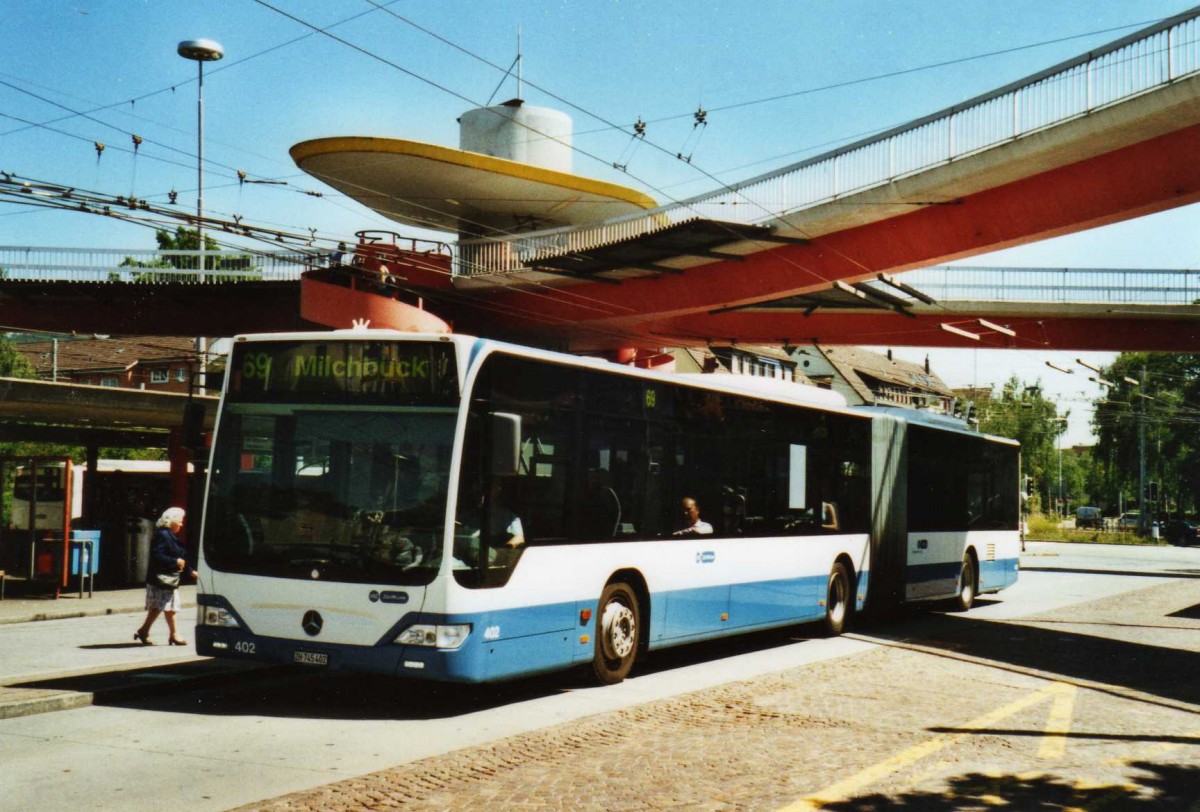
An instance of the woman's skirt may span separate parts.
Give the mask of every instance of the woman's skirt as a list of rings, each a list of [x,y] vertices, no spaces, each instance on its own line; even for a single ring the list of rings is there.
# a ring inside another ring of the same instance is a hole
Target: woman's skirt
[[[150,610],[157,610],[167,612],[177,612],[182,608],[178,593],[180,590],[163,588],[155,585],[147,584],[146,589],[145,609]]]

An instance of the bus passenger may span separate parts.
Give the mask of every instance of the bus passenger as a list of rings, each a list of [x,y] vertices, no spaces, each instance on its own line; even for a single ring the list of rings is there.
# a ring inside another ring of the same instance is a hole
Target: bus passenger
[[[709,535],[713,533],[712,525],[700,519],[700,511],[696,500],[691,497],[684,497],[681,501],[681,521],[683,526],[672,534],[677,536]]]
[[[489,536],[492,547],[514,550],[525,543],[525,539],[521,519],[502,503],[497,501],[491,505],[488,518]]]
[[[485,564],[489,566],[505,566],[515,561],[516,551],[526,542],[522,522],[518,515],[508,507],[504,484],[497,478],[492,481],[489,495],[480,494],[473,499],[469,497],[464,503],[465,509],[460,512],[458,524],[462,525],[463,531],[456,540],[455,556],[470,568]]]
[[[836,504],[833,502],[823,501],[821,504],[821,525],[823,529],[836,531],[840,529]]]

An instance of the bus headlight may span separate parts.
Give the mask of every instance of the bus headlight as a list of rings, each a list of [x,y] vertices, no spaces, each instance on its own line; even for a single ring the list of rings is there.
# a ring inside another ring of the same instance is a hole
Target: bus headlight
[[[240,626],[233,614],[226,609],[213,606],[204,606],[201,613],[200,620],[201,625],[225,627],[235,628]]]
[[[406,629],[395,639],[395,643],[445,649],[457,649],[465,642],[471,631],[471,624],[445,625],[417,624]]]

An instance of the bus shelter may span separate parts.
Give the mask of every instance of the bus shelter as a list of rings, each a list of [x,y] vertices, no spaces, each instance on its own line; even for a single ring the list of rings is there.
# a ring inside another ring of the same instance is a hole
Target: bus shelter
[[[189,467],[194,466],[196,483],[203,480],[206,440],[215,418],[215,397],[0,377],[0,435],[7,441],[69,445],[83,448],[89,470],[98,471],[99,448],[165,448],[169,462],[169,483],[163,506],[178,505],[194,513],[199,509],[200,488],[189,488]],[[55,526],[39,528],[37,519],[18,524],[10,520],[0,524],[0,570],[53,588],[55,594],[67,587],[72,575],[101,575],[102,580],[120,581],[122,544],[103,545],[90,535],[77,537],[78,545],[72,553],[71,534],[83,528],[93,532],[107,497],[97,490],[98,477],[85,477],[72,491],[70,500],[62,500],[64,514],[56,512]],[[1,491],[11,503],[16,486],[15,467],[29,465],[36,459],[48,465],[61,465],[64,483],[70,480],[63,457],[39,457],[35,454],[8,457],[0,473],[7,477]],[[5,504],[5,513],[8,517],[12,505]],[[50,502],[43,496],[43,508]]]

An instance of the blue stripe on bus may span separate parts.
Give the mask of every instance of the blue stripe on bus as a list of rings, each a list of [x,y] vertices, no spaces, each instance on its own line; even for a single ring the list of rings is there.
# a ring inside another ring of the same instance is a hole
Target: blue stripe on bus
[[[327,654],[329,668],[344,668],[458,682],[492,681],[554,670],[592,659],[596,619],[580,622],[581,609],[597,610],[595,599],[468,614],[409,613],[373,646],[358,646],[258,636],[244,627],[239,629],[199,626],[196,631],[197,652],[209,656],[236,657],[281,663],[293,662],[296,651]],[[824,616],[825,575],[781,580],[672,591],[651,594],[648,639],[651,648],[683,644],[731,634],[816,620]],[[472,624],[471,634],[460,649],[450,651],[418,646],[401,646],[391,642],[404,628],[417,624]],[[207,595],[204,602],[237,611],[221,596]],[[860,579],[859,594],[865,594],[865,573]]]
[[[996,591],[1012,585],[1018,580],[1019,563],[1017,558],[979,562],[979,588],[981,592]]]
[[[1018,576],[1018,558],[979,562],[979,592],[996,591],[1016,583]],[[961,569],[961,561],[917,565],[909,564],[906,570],[906,582],[910,585],[941,581],[952,582],[956,587]]]

